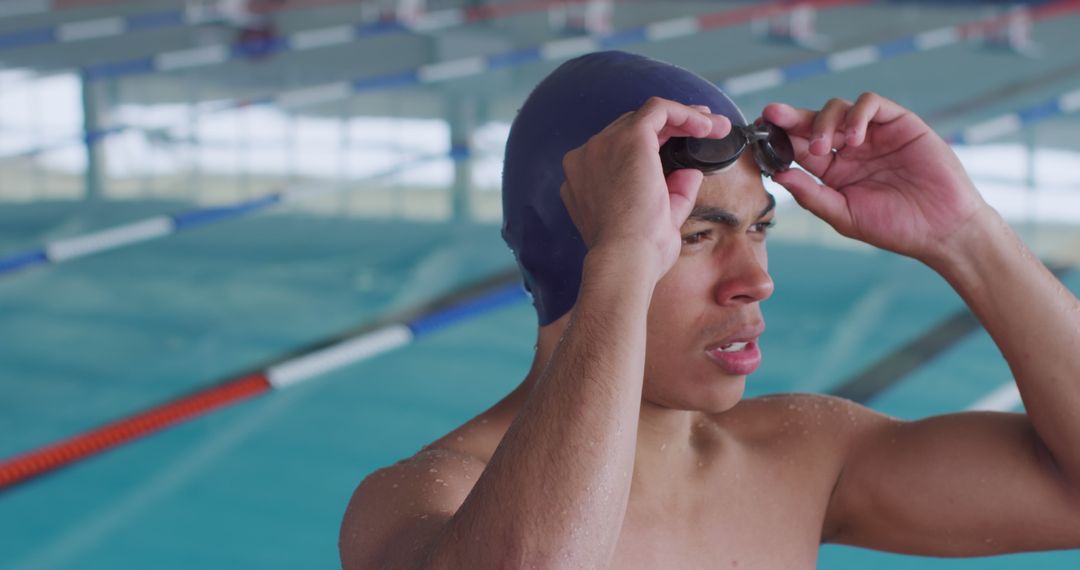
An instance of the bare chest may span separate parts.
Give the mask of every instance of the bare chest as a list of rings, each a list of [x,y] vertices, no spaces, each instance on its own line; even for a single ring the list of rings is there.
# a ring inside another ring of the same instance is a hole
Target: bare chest
[[[827,500],[827,489],[809,480],[800,480],[796,473],[780,473],[750,472],[739,477],[713,478],[704,486],[687,484],[684,493],[676,493],[666,502],[645,501],[636,503],[632,495],[612,565],[612,569],[775,569],[810,569],[815,568]]]

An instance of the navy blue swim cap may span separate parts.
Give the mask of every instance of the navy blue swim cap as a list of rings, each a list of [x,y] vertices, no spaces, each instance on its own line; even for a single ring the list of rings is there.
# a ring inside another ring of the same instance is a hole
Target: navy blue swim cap
[[[576,303],[586,248],[560,197],[560,188],[564,178],[562,160],[566,153],[580,146],[624,113],[638,109],[651,97],[656,96],[690,105],[707,105],[713,113],[724,115],[735,125],[745,125],[746,121],[734,103],[713,83],[685,69],[639,55],[615,51],[588,54],[565,62],[542,81],[528,97],[513,122],[506,147],[502,185],[503,209],[502,236],[514,253],[537,312],[540,325],[547,325],[566,314]]]

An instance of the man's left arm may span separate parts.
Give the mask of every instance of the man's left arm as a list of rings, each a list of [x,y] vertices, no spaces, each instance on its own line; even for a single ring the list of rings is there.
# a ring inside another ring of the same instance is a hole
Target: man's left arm
[[[987,412],[958,413],[911,422],[894,421],[867,410],[855,410],[863,429],[851,433],[850,446],[830,504],[825,540],[903,553],[945,556],[967,556],[1080,547],[1080,302],[1027,249],[997,213],[987,208],[983,220],[969,226],[947,251],[951,254],[929,262],[948,280],[976,314],[1010,364],[1028,415]]]
[[[825,518],[824,540],[908,553],[951,556],[983,555],[1014,551],[1080,547],[1080,303],[1029,251],[999,215],[982,200],[950,148],[913,113],[882,97],[868,92],[853,103],[833,98],[819,112],[771,104],[762,115],[790,133],[798,162],[821,182],[796,169],[773,176],[804,206],[846,236],[919,259],[940,273],[960,294],[991,335],[1013,371],[1028,415],[983,412],[946,415],[913,422],[900,422],[851,404],[859,422],[845,432],[846,456]]]
[[[1016,381],[1031,423],[1050,456],[1058,473],[1080,496],[1080,301],[1032,254],[1015,233],[995,211],[986,207],[975,222],[968,225],[939,255],[925,261],[945,278],[961,296],[991,336],[1007,361]]]

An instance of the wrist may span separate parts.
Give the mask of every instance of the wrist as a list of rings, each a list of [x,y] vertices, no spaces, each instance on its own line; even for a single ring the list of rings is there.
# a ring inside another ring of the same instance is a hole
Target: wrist
[[[1018,241],[1012,229],[993,207],[983,203],[981,208],[974,214],[955,232],[941,242],[940,246],[922,260],[929,266],[954,284],[973,278],[978,278],[984,264],[992,259],[996,250]]]
[[[581,291],[579,295],[579,302],[594,296],[609,300],[628,296],[643,300],[646,307],[656,284],[663,272],[658,254],[651,254],[648,247],[596,247],[589,250],[584,261]]]
[[[663,252],[656,246],[644,241],[638,242],[624,239],[615,244],[599,244],[589,249],[585,258],[584,273],[616,273],[630,279],[648,281],[650,286],[654,285],[666,271],[670,264],[665,264]]]

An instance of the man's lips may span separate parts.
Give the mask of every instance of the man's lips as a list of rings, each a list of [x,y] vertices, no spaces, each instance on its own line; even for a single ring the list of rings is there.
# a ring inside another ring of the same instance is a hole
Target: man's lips
[[[765,329],[764,323],[759,322],[754,324],[743,326],[727,335],[710,343],[706,347],[705,351],[712,351],[723,348],[735,343],[756,343],[757,339],[762,335]]]
[[[705,351],[708,358],[718,365],[726,372],[733,375],[749,375],[757,369],[761,361],[761,354],[755,339],[747,341],[736,341],[714,347]]]
[[[758,323],[742,327],[723,338],[709,344],[705,350],[706,355],[728,373],[735,375],[746,375],[752,373],[760,365],[761,355],[757,340],[764,331],[764,323]]]

